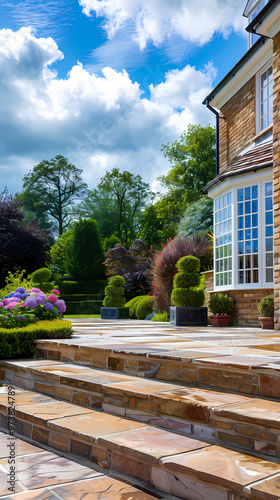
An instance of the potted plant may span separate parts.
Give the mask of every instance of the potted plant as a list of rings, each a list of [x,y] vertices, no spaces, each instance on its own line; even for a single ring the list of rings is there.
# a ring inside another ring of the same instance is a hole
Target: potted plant
[[[271,296],[266,296],[262,298],[258,305],[258,309],[260,314],[259,320],[263,329],[274,329],[274,296],[270,295]]]
[[[174,325],[183,326],[207,326],[207,307],[202,307],[205,301],[204,284],[199,272],[200,268],[200,261],[195,257],[190,255],[180,258],[176,265],[179,271],[174,277],[173,284],[173,289],[171,295],[171,302],[175,305],[170,307],[170,323]]]
[[[125,279],[121,276],[114,276],[109,279],[109,283],[105,288],[105,297],[103,303],[103,307],[101,307],[101,319],[108,319],[129,318],[129,308],[124,306],[125,302],[124,291]]]
[[[212,326],[219,327],[224,327],[228,326],[231,316],[231,312],[234,306],[234,300],[233,298],[221,293],[215,293],[210,295],[208,307],[212,313],[209,317]]]

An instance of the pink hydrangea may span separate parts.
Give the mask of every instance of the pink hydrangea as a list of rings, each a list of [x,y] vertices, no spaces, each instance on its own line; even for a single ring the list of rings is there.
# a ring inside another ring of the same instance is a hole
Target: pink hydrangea
[[[4,307],[4,304],[1,300],[0,305],[0,309]]]
[[[48,296],[47,299],[49,302],[56,303],[58,301],[58,297],[54,294],[52,294]]]
[[[31,293],[32,292],[38,293],[42,291],[38,288],[34,287],[31,289]]]
[[[5,306],[8,302],[8,299],[3,299],[3,303]]]
[[[16,302],[10,302],[10,303],[5,306],[5,307],[7,310],[11,308],[15,307],[19,304]]]
[[[26,306],[26,302],[22,302],[24,303],[20,304],[23,308],[24,307]]]
[[[51,292],[55,294],[60,295],[60,294],[59,290],[55,289],[54,288]]]

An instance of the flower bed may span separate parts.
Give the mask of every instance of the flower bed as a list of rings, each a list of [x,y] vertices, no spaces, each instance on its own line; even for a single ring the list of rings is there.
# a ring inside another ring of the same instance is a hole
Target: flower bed
[[[62,315],[66,309],[65,302],[59,299],[59,291],[55,289],[48,296],[38,288],[33,288],[29,291],[22,287],[18,287],[15,292],[12,292],[0,301],[0,358],[31,357],[35,355],[36,351],[35,339],[46,338],[63,338],[70,337],[72,330],[72,326],[70,321],[62,321]]]

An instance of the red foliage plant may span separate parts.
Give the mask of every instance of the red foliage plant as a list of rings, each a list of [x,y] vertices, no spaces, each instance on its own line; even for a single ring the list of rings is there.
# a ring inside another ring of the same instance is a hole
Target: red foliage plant
[[[152,291],[155,298],[154,309],[157,311],[165,311],[169,312],[169,308],[171,304],[171,294],[173,287],[173,278],[178,271],[176,267],[177,261],[182,257],[188,255],[192,255],[198,258],[204,253],[209,244],[207,238],[203,235],[197,235],[192,239],[188,239],[181,237],[177,237],[169,240],[162,250],[156,251],[151,266]]]

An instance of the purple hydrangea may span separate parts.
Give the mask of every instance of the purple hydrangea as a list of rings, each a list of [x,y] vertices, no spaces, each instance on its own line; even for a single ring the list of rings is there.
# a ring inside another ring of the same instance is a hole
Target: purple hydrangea
[[[14,296],[16,292],[11,292],[9,295],[9,297],[13,297]]]
[[[44,301],[42,297],[38,296],[37,296],[35,300],[38,306],[39,305],[40,305],[44,303]]]
[[[47,310],[51,310],[55,307],[54,306],[52,303],[48,302],[47,301],[44,305],[44,308]]]
[[[16,294],[15,292],[14,298],[20,298],[22,300],[24,297],[25,296],[21,293],[17,292]]]
[[[21,293],[22,295],[25,291],[26,290],[22,287],[18,287],[16,290],[16,293]]]
[[[14,318],[16,318],[16,320],[22,321],[26,320],[26,316],[22,315],[18,315]]]
[[[57,300],[55,304],[59,311],[63,313],[64,312],[66,311],[66,305],[64,301],[65,300]]]
[[[42,291],[38,288],[34,287],[31,289],[31,293],[32,292],[38,293]]]
[[[30,308],[31,309],[35,309],[37,305],[36,301],[32,299],[27,298],[29,299],[26,300],[26,306]]]

